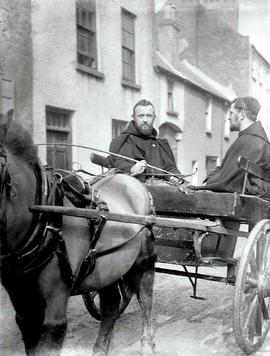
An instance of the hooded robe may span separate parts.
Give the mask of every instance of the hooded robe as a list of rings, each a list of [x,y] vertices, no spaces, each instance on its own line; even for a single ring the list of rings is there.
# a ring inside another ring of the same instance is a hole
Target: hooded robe
[[[173,154],[167,140],[157,138],[157,132],[153,127],[151,135],[145,136],[138,132],[134,124],[134,121],[131,121],[126,129],[117,137],[111,142],[110,148],[110,152],[120,154],[134,159],[138,161],[145,160],[148,164],[165,170],[173,174],[181,174],[177,168]],[[109,163],[110,167],[116,168],[125,173],[130,174],[132,167],[135,163],[123,158],[121,158],[111,155],[109,158]],[[147,173],[151,176],[154,174],[161,174],[163,173],[152,168],[146,167],[146,174],[137,176],[138,179],[143,180],[147,180]],[[170,178],[169,174],[165,179]]]
[[[252,124],[248,127],[240,132],[238,137],[235,141],[229,148],[220,166],[215,169],[205,180],[206,185],[198,186],[193,186],[192,189],[199,190],[209,190],[219,192],[237,192],[241,194],[244,180],[245,171],[238,167],[237,160],[239,156],[241,156],[260,166],[267,175],[268,173],[270,181],[270,144],[261,122],[257,121]],[[270,197],[270,183],[250,175],[248,176],[245,194],[255,195],[263,197]]]

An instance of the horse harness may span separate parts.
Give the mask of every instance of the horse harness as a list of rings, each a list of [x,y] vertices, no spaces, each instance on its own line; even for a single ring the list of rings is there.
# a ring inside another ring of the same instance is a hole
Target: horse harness
[[[90,242],[88,250],[80,265],[78,272],[74,275],[72,271],[65,242],[62,236],[62,214],[33,213],[33,218],[29,230],[23,240],[15,251],[11,253],[3,253],[3,247],[1,250],[1,269],[8,274],[16,274],[28,276],[38,273],[48,264],[55,254],[58,258],[62,277],[74,294],[82,281],[94,270],[96,258],[113,252],[119,249],[128,243],[141,233],[146,226],[142,226],[140,230],[119,245],[103,251],[98,252],[94,249],[106,222],[106,212],[108,212],[108,208],[106,203],[99,199],[99,192],[93,188],[80,177],[74,173],[63,170],[58,170],[44,169],[39,163],[35,167],[35,175],[39,183],[36,194],[36,204],[53,205],[62,205],[65,196],[77,207],[94,208],[98,209],[100,213],[98,219],[89,219],[89,230]],[[7,236],[6,208],[7,194],[7,188],[10,184],[10,178],[7,168],[7,155],[0,153],[2,159],[0,176],[1,190],[1,224],[0,228],[1,236],[6,236],[2,243],[6,245]],[[104,177],[104,175],[94,178],[92,184]],[[115,174],[113,170],[104,174]]]

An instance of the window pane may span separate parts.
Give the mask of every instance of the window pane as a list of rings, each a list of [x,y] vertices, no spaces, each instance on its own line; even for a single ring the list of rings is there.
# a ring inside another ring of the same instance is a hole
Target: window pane
[[[133,16],[128,14],[124,12],[122,12],[122,28],[129,32],[129,33],[134,34],[134,18]]]
[[[96,69],[97,67],[96,59],[97,59],[96,37],[95,18],[95,0],[88,1],[84,0],[79,0],[78,2],[80,6],[77,5],[77,59],[78,63],[88,67]]]
[[[123,69],[122,67],[123,75],[123,79],[131,81],[135,81],[135,40],[134,19],[135,17],[128,13],[122,10],[122,59]]]
[[[207,175],[217,167],[217,165],[218,157],[214,156],[206,156],[206,167]]]
[[[125,121],[112,119],[112,139],[120,135],[120,134],[126,127],[128,123]]]
[[[122,58],[123,62],[128,64],[133,65],[134,63],[134,56],[133,52],[132,52],[127,49],[123,48],[122,54]]]
[[[126,47],[131,50],[134,50],[134,36],[131,34],[123,30],[122,33],[122,44],[125,48]]]
[[[123,78],[128,80],[133,81],[134,79],[134,73],[133,66],[129,65],[130,64],[123,63]]]

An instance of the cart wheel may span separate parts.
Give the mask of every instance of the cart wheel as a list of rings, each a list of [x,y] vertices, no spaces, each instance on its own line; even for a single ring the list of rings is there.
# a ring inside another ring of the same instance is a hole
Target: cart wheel
[[[87,294],[82,295],[83,300],[86,307],[90,315],[96,319],[96,320],[101,321],[100,300],[99,295],[97,291],[92,291]],[[124,284],[119,282],[118,286],[121,298],[120,303],[118,316],[120,316],[124,311],[128,305],[130,301],[133,294],[127,288]]]
[[[256,224],[252,230],[248,238],[245,246],[242,252],[242,256],[239,263],[235,285],[234,308],[234,321],[233,319],[234,332],[237,343],[246,353],[251,353],[257,350],[263,343],[267,335],[270,325],[269,314],[270,316],[270,306],[269,302],[270,292],[270,220],[265,219]]]

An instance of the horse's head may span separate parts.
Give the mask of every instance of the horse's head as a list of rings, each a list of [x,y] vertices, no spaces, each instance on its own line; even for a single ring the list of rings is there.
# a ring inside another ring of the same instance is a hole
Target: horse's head
[[[14,250],[23,239],[31,227],[33,216],[29,209],[36,202],[37,188],[38,186],[35,171],[35,166],[38,161],[37,150],[29,133],[20,125],[14,121],[12,121],[13,111],[9,111],[6,115],[0,115],[0,209],[0,231],[2,248],[0,254],[5,254]]]

